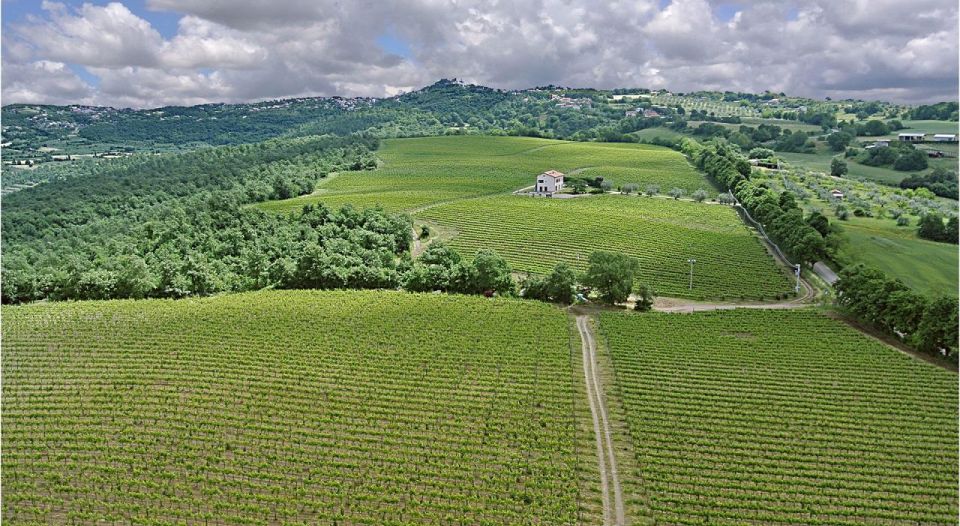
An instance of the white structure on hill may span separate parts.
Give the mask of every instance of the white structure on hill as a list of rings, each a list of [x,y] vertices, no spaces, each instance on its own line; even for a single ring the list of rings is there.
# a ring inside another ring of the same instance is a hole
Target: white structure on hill
[[[934,142],[957,142],[957,134],[936,134],[932,137]]]
[[[564,185],[564,174],[554,170],[549,170],[537,176],[535,188],[535,194],[540,195],[550,195],[561,190]]]
[[[899,141],[908,142],[923,142],[926,134],[922,133],[901,133],[897,136]]]

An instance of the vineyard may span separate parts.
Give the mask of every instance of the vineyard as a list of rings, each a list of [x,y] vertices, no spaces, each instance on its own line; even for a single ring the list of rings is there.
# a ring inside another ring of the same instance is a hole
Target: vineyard
[[[573,375],[565,314],[538,302],[385,292],[262,292],[193,300],[158,300],[40,304],[3,309],[3,521],[10,524],[569,524],[577,522],[578,488]]]
[[[536,175],[550,168],[587,177],[606,177],[616,185],[635,183],[642,189],[648,184],[658,184],[664,192],[674,187],[682,188],[689,194],[701,188],[712,194],[716,193],[703,176],[699,175],[679,153],[665,148],[633,144],[569,142],[521,137],[449,136],[422,138],[385,140],[377,153],[383,164],[375,171],[343,173],[321,182],[314,194],[291,199],[264,203],[258,206],[267,210],[282,211],[301,208],[305,204],[321,202],[334,207],[350,204],[360,208],[381,205],[390,210],[411,210],[430,204],[463,198],[508,192],[532,185]]]
[[[467,255],[481,248],[492,248],[505,257],[515,270],[541,273],[549,271],[558,261],[564,261],[579,269],[584,269],[590,253],[596,250],[608,250],[631,255],[641,261],[640,280],[653,286],[660,295],[702,298],[771,298],[792,291],[792,284],[766,251],[757,237],[747,230],[731,208],[670,199],[612,195],[565,199],[541,199],[512,196],[502,196],[453,202],[423,211],[416,216],[457,232],[449,243]],[[689,258],[696,258],[694,288],[689,290]]]
[[[696,314],[602,314],[600,331],[608,342],[652,513],[658,524],[695,524],[900,525],[957,523],[957,375],[910,358],[866,338],[841,323],[811,311],[739,310]]]

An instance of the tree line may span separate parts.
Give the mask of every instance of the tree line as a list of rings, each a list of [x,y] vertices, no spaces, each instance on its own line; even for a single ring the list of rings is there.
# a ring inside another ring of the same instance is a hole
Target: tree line
[[[898,279],[891,279],[880,270],[860,264],[844,268],[839,274],[839,279],[835,285],[838,296],[837,303],[873,325],[909,343],[920,351],[956,359],[956,351],[958,340],[958,299],[945,296],[938,296],[932,299],[914,291]]]
[[[779,194],[762,183],[753,182],[750,178],[752,167],[736,147],[722,140],[715,140],[703,143],[684,138],[678,144],[679,149],[724,190],[729,191],[752,217],[762,225],[769,236],[790,258],[801,263],[811,264],[834,253],[839,244],[839,238],[826,217],[817,212],[805,215],[789,191]]]

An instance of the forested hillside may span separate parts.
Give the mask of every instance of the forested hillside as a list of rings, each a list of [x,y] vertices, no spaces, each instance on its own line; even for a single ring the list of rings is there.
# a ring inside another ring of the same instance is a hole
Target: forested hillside
[[[50,183],[5,197],[3,212],[3,302],[53,299],[167,297],[264,288],[268,286],[293,287],[322,282],[326,286],[380,287],[396,283],[395,258],[410,248],[410,220],[378,211],[329,210],[320,206],[284,217],[242,207],[247,203],[308,192],[331,171],[363,169],[374,166],[375,139],[313,137],[270,141],[254,145],[205,149],[180,155],[139,156],[102,165],[88,175]]]

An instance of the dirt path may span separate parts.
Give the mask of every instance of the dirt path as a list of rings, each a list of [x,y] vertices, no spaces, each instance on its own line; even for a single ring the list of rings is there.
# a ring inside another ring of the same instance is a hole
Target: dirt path
[[[604,511],[604,524],[621,526],[625,524],[625,511],[622,490],[617,469],[617,465],[603,391],[597,370],[596,343],[591,330],[588,316],[580,315],[575,318],[582,342],[583,364],[587,393],[590,404],[597,444],[598,461],[600,469],[602,496]],[[610,500],[610,485],[613,489],[614,499],[612,510]]]

